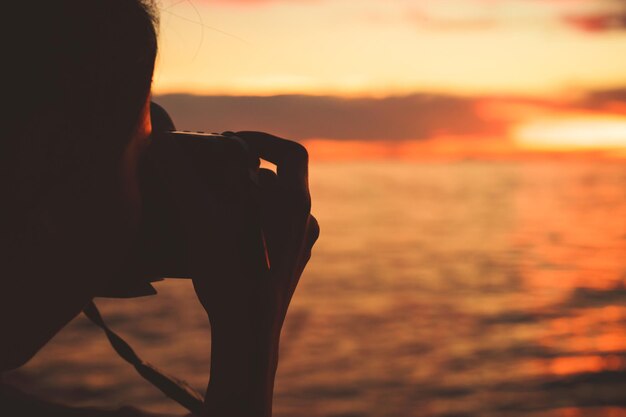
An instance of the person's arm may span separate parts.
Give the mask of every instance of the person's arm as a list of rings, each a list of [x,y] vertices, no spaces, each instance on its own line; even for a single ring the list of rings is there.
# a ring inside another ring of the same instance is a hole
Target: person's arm
[[[224,332],[212,330],[212,341],[211,374],[205,400],[206,412],[208,416],[254,416],[262,417],[271,416],[274,382],[278,361],[278,336],[268,336],[272,333],[259,332],[256,328],[244,330],[245,324],[240,328]]]
[[[198,296],[209,316],[212,332],[211,374],[206,395],[206,415],[212,417],[271,417],[274,380],[277,367],[280,334],[290,301],[319,234],[318,223],[310,213],[311,203],[308,187],[308,157],[305,149],[296,143],[258,132],[238,132],[237,136],[243,139],[265,159],[277,165],[277,175],[268,170],[260,169],[261,207],[261,220],[266,242],[269,269],[252,268],[259,253],[242,254],[236,250],[238,239],[251,232],[242,228],[238,213],[222,222],[221,245],[216,250],[220,253],[210,258],[219,260],[207,265],[201,243],[207,237],[200,235],[196,246],[193,281]]]

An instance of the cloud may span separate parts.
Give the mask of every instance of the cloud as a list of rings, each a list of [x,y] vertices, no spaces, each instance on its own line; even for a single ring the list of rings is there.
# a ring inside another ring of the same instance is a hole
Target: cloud
[[[187,2],[191,2],[195,4],[204,4],[224,6],[257,6],[266,5],[274,3],[292,3],[295,1],[299,3],[316,3],[321,0],[182,0],[181,3]]]
[[[457,0],[441,0],[443,1],[410,6],[405,11],[405,19],[418,28],[447,31],[489,30],[498,27],[543,28],[558,24],[588,33],[598,33],[613,30],[621,30],[626,28],[626,2],[621,0]]]
[[[500,26],[513,26],[540,27],[550,22],[556,22],[571,28],[588,33],[597,33],[613,30],[621,30],[626,28],[626,1],[622,0],[441,0],[436,2],[418,1],[411,0],[388,6],[387,10],[391,13],[395,10],[405,9],[402,19],[419,28],[442,31],[466,31],[487,30]],[[163,3],[162,10],[167,11],[177,6],[186,4],[197,5],[203,4],[224,7],[260,7],[275,4],[305,4],[318,5],[324,3],[328,4],[336,0],[168,0]],[[390,20],[397,24],[396,19],[385,19],[381,10],[368,12],[372,6],[365,2],[361,9],[370,17],[376,15],[373,20]]]
[[[315,138],[377,140],[425,139],[441,133],[473,136],[483,134],[495,134],[503,132],[503,124],[487,120],[478,113],[475,99],[442,95],[420,94],[402,97],[378,98],[343,98],[328,96],[290,95],[263,97],[199,96],[176,94],[156,97],[155,101],[168,109],[179,129],[218,132],[229,130],[264,130],[289,138],[306,139]]]
[[[571,27],[584,32],[595,33],[604,32],[614,30],[622,30],[626,29],[626,10],[625,12],[612,14],[607,13],[603,14],[575,15],[566,15],[562,16],[562,22]]]
[[[621,114],[626,114],[626,85],[625,87],[593,91],[589,93],[581,100],[579,104],[584,107],[592,110],[603,111]]]
[[[195,131],[214,132],[245,130],[258,130],[271,132],[280,136],[294,139],[379,140],[415,140],[446,136],[453,136],[470,140],[481,137],[494,138],[507,136],[510,128],[520,122],[548,115],[578,114],[585,112],[620,115],[626,115],[626,88],[617,88],[591,91],[576,99],[566,100],[497,96],[459,97],[442,94],[415,94],[407,96],[382,98],[344,98],[332,96],[286,95],[265,97],[261,96],[197,96],[185,94],[173,94],[156,96],[155,101],[167,109],[179,129]]]
[[[412,10],[407,13],[407,19],[414,25],[420,28],[448,31],[451,30],[481,30],[490,29],[495,27],[500,23],[497,19],[493,17],[442,17],[429,14],[423,10]]]
[[[591,34],[609,31],[626,29],[626,3],[622,0],[540,0],[552,6],[555,14],[562,24],[574,29]]]

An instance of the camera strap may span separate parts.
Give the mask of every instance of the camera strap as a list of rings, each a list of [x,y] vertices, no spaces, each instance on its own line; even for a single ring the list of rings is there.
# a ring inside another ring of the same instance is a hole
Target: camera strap
[[[151,364],[141,359],[124,339],[108,327],[95,304],[92,300],[84,309],[83,312],[92,322],[103,330],[115,351],[127,362],[134,366],[138,373],[145,379],[155,386],[167,396],[181,405],[194,414],[199,415],[203,415],[204,401],[202,396],[188,384],[184,381],[168,375],[164,373]]]

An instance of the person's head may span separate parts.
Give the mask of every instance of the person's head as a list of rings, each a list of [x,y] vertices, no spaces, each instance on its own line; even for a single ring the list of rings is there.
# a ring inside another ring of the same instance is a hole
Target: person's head
[[[3,68],[14,78],[2,80],[20,108],[15,109],[16,116],[21,111],[50,111],[49,104],[55,104],[71,114],[66,117],[74,119],[77,108],[82,115],[105,105],[119,106],[128,112],[137,111],[136,107],[149,90],[157,50],[156,27],[156,17],[153,6],[149,0],[58,0],[49,2],[10,2],[3,8],[6,12],[3,32]]]
[[[66,223],[87,224],[89,218],[98,217],[102,224],[114,224],[129,213],[126,183],[133,181],[137,153],[128,151],[138,138],[137,129],[146,114],[157,48],[156,21],[153,4],[147,0],[58,0],[40,2],[12,1],[3,7],[4,21],[0,36],[3,58],[3,100],[5,104],[2,116],[3,128],[0,147],[3,191],[10,214],[2,219],[15,224],[23,222],[32,227],[72,230]]]
[[[6,116],[11,123],[4,124],[5,132],[15,140],[15,135],[31,134],[30,130],[41,129],[52,143],[41,143],[59,157],[75,148],[81,158],[93,156],[85,154],[95,152],[99,157],[121,151],[126,145],[136,125],[149,92],[157,49],[155,18],[150,4],[144,0],[60,0],[47,2],[8,2],[4,15],[8,23],[3,38],[5,102],[9,104]]]

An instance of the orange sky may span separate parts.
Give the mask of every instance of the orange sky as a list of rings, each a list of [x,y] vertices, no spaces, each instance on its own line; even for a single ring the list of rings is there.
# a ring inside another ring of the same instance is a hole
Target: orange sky
[[[604,88],[626,82],[626,5],[620,0],[383,0],[161,0],[161,56],[155,84],[156,93],[179,91],[208,94],[265,94],[288,93],[369,95],[404,94],[417,91],[439,91],[473,93],[561,94],[572,89]]]
[[[577,101],[589,91],[616,89],[626,84],[626,3],[620,0],[399,0],[392,2],[377,0],[162,0],[159,5],[161,16],[160,53],[153,91],[158,95],[177,92],[205,95],[263,96],[293,94],[380,98],[426,92],[473,98],[478,118],[505,128],[495,139],[485,132],[465,132],[460,139],[442,123],[441,131],[428,135],[429,143],[381,145],[393,148],[380,152],[407,156],[427,152],[464,152],[464,148],[494,153],[562,151],[600,151],[614,155],[624,155],[626,146],[626,112],[610,100],[593,109],[577,107]],[[551,104],[523,103],[529,97],[549,100]],[[377,146],[371,142],[364,144],[363,152],[370,155]],[[346,139],[345,135],[321,134],[320,139]],[[450,123],[464,124],[442,112]],[[330,155],[327,141],[321,154]],[[415,123],[429,122],[417,116]],[[480,135],[468,145],[467,138]],[[426,139],[421,136],[402,139]],[[305,138],[296,131],[294,137]]]

